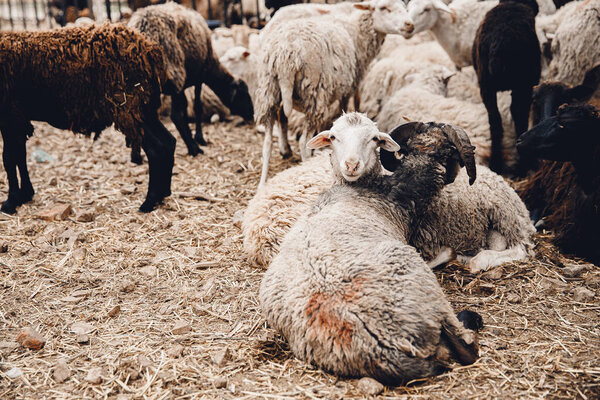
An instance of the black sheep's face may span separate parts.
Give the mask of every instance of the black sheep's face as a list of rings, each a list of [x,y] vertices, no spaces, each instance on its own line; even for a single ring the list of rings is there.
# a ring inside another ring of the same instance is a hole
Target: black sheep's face
[[[545,120],[555,115],[559,107],[563,104],[568,103],[573,100],[570,95],[568,86],[561,83],[544,83],[539,85],[534,89],[531,108],[532,114],[532,122],[534,126]]]
[[[577,160],[583,152],[594,146],[593,139],[598,143],[600,136],[597,131],[598,127],[594,109],[590,110],[565,106],[560,108],[557,115],[547,119],[538,124],[528,131],[521,135],[517,142],[517,148],[520,153],[547,160],[564,162]]]
[[[238,80],[234,82],[231,95],[230,107],[230,111],[235,115],[239,115],[246,121],[252,121],[254,117],[254,112],[252,100],[249,94],[248,88],[245,82],[241,80]]]

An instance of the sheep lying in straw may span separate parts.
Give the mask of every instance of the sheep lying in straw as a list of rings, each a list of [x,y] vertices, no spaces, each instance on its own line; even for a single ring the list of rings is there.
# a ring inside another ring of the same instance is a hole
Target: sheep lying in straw
[[[171,175],[174,159],[175,139],[159,121],[157,112],[160,102],[160,83],[166,81],[160,49],[141,35],[123,26],[106,24],[34,32],[0,33],[0,129],[4,143],[3,159],[9,182],[9,197],[2,205],[2,212],[15,213],[18,206],[31,200],[34,194],[26,163],[26,139],[34,133],[31,121],[45,121],[58,128],[85,134],[98,133],[112,124],[126,136],[127,144],[138,150],[141,145],[149,159],[149,185],[146,199],[139,211],[149,212],[170,194]],[[20,186],[17,177],[17,166],[20,173]]]
[[[458,169],[458,160],[466,165],[473,180],[475,167],[472,150],[465,132],[447,126],[442,129],[432,126],[405,136],[400,144],[407,153],[393,176],[380,176],[377,163],[365,166],[363,176],[354,182],[337,184],[322,195],[286,236],[280,250],[265,273],[259,293],[261,306],[269,324],[285,336],[295,356],[335,374],[345,376],[368,376],[393,384],[442,373],[454,359],[463,364],[472,364],[478,357],[476,334],[463,326],[449,304],[435,276],[414,248],[407,244],[416,218],[446,183],[451,182]],[[380,132],[370,120],[357,114],[347,114],[335,123],[332,129],[315,137],[310,143],[317,146],[324,141],[332,141],[337,134],[368,138],[368,151],[375,155],[378,145],[393,151],[400,147],[387,134]],[[332,164],[337,166],[339,160],[334,146]]]

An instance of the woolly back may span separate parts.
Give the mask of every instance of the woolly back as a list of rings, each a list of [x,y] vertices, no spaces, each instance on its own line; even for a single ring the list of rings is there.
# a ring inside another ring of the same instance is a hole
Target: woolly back
[[[502,4],[510,3],[510,2],[522,4],[531,8],[534,13],[534,15],[537,15],[539,11],[539,6],[536,0],[500,0],[499,3]]]
[[[0,34],[0,106],[17,111],[24,119],[46,121],[59,128],[86,134],[99,131],[113,124],[128,137],[128,142],[141,144],[142,131],[140,126],[145,110],[157,110],[160,104],[161,83],[166,77],[159,48],[131,29],[122,26],[107,23],[83,27],[62,28],[48,31],[5,33]]]

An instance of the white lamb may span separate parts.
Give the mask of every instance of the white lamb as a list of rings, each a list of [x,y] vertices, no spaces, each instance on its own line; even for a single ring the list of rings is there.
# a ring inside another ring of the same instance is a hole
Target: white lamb
[[[262,38],[262,56],[256,108],[256,121],[266,126],[263,148],[263,165],[259,187],[266,182],[269,159],[271,154],[273,126],[278,123],[281,127],[279,142],[280,153],[285,157],[292,154],[287,138],[287,119],[294,107],[305,114],[305,124],[300,140],[300,152],[303,160],[310,155],[305,146],[308,135],[316,132],[326,126],[330,106],[337,100],[342,108],[355,93],[367,67],[378,52],[386,34],[399,34],[412,29],[404,4],[401,0],[370,0],[365,2],[353,4],[357,10],[345,18],[300,19],[281,23]]]

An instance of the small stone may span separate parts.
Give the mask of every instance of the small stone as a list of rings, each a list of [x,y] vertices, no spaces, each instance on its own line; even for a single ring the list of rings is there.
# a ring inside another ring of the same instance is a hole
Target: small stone
[[[233,216],[232,222],[235,227],[240,228],[241,228],[242,221],[244,216],[244,209],[243,209],[236,211]]]
[[[120,288],[121,291],[127,293],[129,293],[135,290],[136,283],[134,281],[128,280],[124,282],[123,282]]]
[[[71,371],[68,367],[65,359],[59,359],[55,367],[53,372],[53,376],[54,380],[58,383],[61,383],[68,379],[71,375]]]
[[[5,373],[8,378],[13,379],[20,377],[24,374],[23,373],[21,369],[17,367],[13,367],[13,368],[9,370]]]
[[[169,349],[167,352],[167,354],[169,357],[176,358],[180,357],[182,355],[184,348],[182,345],[177,344]]]
[[[218,377],[214,379],[213,384],[216,389],[226,388],[228,383],[227,379],[224,377]]]
[[[80,321],[77,321],[71,325],[71,331],[76,334],[79,335],[83,335],[88,334],[94,331],[95,327],[92,325],[88,323]]]
[[[71,205],[67,204],[61,204],[53,207],[49,209],[43,211],[35,215],[36,218],[42,219],[47,221],[64,220],[71,214],[72,210]]]
[[[136,187],[134,186],[125,186],[120,189],[120,191],[121,193],[126,195],[128,194],[132,194],[136,191]]]
[[[49,181],[48,185],[51,186],[56,186],[58,181],[56,177],[52,177]]]
[[[506,298],[509,303],[518,304],[522,301],[520,296],[514,293],[509,293]]]
[[[61,301],[69,303],[76,304],[84,300],[84,297],[67,296],[60,299]]]
[[[79,213],[76,218],[76,221],[85,223],[94,221],[95,217],[95,214],[92,212],[81,212],[83,213]]]
[[[384,386],[376,380],[368,377],[364,377],[358,381],[358,390],[362,393],[366,395],[374,396],[380,394],[384,390]]]
[[[34,350],[39,350],[43,348],[45,344],[45,338],[41,335],[35,330],[31,328],[27,327],[27,328],[22,329],[19,333],[17,337],[17,342],[24,347]]]
[[[82,262],[84,261],[87,255],[87,250],[83,247],[78,247],[78,248],[74,250],[72,256],[75,261]]]
[[[191,331],[191,325],[185,321],[179,321],[181,322],[176,323],[172,330],[172,334],[178,335],[187,333]]]
[[[221,367],[225,365],[225,363],[231,359],[231,355],[228,347],[224,348],[226,349],[217,352],[213,354],[212,359],[213,363],[219,367]]]
[[[0,253],[6,253],[8,250],[8,244],[3,242],[1,243],[0,244]]]
[[[155,266],[151,265],[145,267],[140,269],[139,272],[149,278],[153,278],[156,277],[157,272],[157,268]]]
[[[580,276],[583,272],[587,271],[590,267],[589,265],[570,264],[570,265],[565,266],[562,270],[563,275],[568,278],[575,278]]]
[[[573,299],[578,302],[584,303],[594,298],[595,297],[595,293],[587,288],[582,286],[583,287],[577,287],[573,292]]]
[[[102,372],[103,372],[101,367],[96,367],[89,370],[85,379],[86,381],[91,383],[94,384],[100,384],[102,381]]]
[[[117,316],[120,313],[121,309],[119,305],[115,305],[109,312],[108,310],[107,316],[112,318],[113,317]]]
[[[90,339],[88,334],[78,334],[76,337],[76,342],[79,344],[89,344]]]

